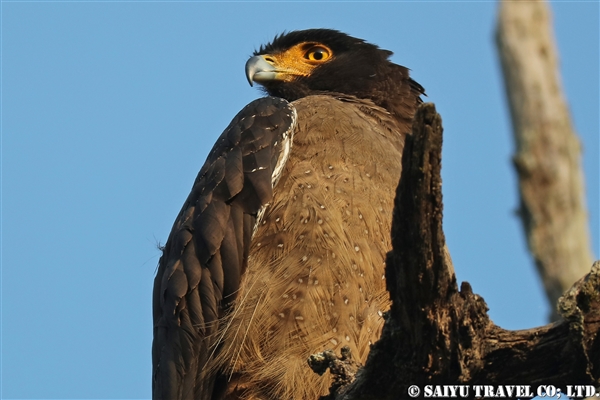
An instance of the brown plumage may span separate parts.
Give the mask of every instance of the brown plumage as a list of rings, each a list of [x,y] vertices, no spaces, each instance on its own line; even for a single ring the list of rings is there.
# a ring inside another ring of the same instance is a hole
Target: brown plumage
[[[247,65],[248,80],[262,84],[270,97],[254,101],[238,114],[216,143],[174,225],[160,261],[154,289],[153,397],[159,399],[314,399],[328,391],[329,379],[312,373],[307,364],[308,354],[349,345],[356,360],[364,363],[371,343],[377,340],[389,302],[383,278],[385,253],[390,249],[390,230],[394,193],[399,179],[403,142],[424,89],[409,78],[408,70],[387,60],[391,53],[336,31],[321,29],[286,33],[255,53]]]

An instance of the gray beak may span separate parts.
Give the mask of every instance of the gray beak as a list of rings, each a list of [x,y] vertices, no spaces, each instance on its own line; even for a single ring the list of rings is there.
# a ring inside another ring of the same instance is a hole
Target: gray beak
[[[277,75],[276,68],[265,60],[262,56],[252,56],[247,62],[245,68],[247,78],[250,85],[253,86],[253,82],[261,83],[269,81],[275,80]]]

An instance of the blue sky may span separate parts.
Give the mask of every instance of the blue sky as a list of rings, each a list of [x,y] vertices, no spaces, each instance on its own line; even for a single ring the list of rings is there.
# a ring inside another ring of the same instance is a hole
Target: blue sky
[[[443,117],[445,131],[443,161],[445,231],[459,281],[470,281],[475,291],[486,299],[493,322],[510,330],[544,325],[549,309],[526,247],[520,223],[515,214],[518,198],[511,156],[513,145],[493,38],[496,9],[495,2],[118,2],[2,2],[2,306],[2,398],[150,398],[151,295],[152,282],[159,256],[157,245],[165,242],[172,224],[214,140],[243,106],[261,94],[246,82],[243,64],[254,49],[284,30],[323,27],[339,29],[394,51],[393,61],[411,68],[413,77],[424,86]],[[564,84],[575,125],[583,144],[590,226],[595,255],[599,255],[599,4],[595,2],[552,2]]]

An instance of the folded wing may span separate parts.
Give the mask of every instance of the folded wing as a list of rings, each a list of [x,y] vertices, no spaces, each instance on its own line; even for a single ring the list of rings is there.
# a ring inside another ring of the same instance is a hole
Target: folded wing
[[[265,97],[252,102],[240,111],[218,139],[196,179],[191,192],[178,215],[163,251],[154,284],[153,297],[154,336],[152,353],[153,361],[153,399],[212,399],[216,377],[208,376],[203,368],[209,357],[217,355],[216,336],[220,320],[233,305],[246,266],[250,241],[261,214],[273,197],[273,191],[290,151],[296,118],[294,107],[285,100],[274,97]]]

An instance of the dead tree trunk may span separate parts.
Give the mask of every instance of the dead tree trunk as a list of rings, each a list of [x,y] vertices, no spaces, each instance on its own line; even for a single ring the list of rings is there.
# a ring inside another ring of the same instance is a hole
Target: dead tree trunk
[[[392,232],[393,249],[387,256],[386,277],[392,303],[380,341],[373,345],[365,367],[357,373],[353,384],[333,388],[330,399],[365,400],[408,399],[411,385],[417,385],[422,395],[426,385],[469,385],[470,392],[465,398],[476,398],[476,385],[531,385],[530,390],[534,395],[537,385],[553,385],[565,391],[567,385],[600,385],[600,262],[595,263],[590,274],[576,283],[560,302],[561,322],[530,330],[508,331],[497,326],[488,318],[486,302],[472,292],[470,284],[463,282],[459,291],[450,257],[445,246],[445,239],[442,227],[441,155],[442,135],[441,119],[432,104],[425,104],[418,110],[413,127],[413,135],[407,138],[402,161],[402,177],[396,194]],[[330,353],[315,359],[330,360],[332,372],[353,375],[355,368],[346,356],[333,361]],[[349,377],[338,376],[336,382],[347,382]]]
[[[516,147],[514,163],[519,178],[520,200],[520,216],[527,238],[528,245],[544,285],[546,293],[551,305],[578,279],[586,272],[593,259],[590,243],[583,177],[580,162],[580,143],[573,129],[566,101],[561,86],[556,47],[551,27],[551,19],[547,3],[543,1],[501,1],[499,10],[496,40],[504,77],[505,88],[510,110]],[[555,309],[550,320],[556,320],[558,316]]]

